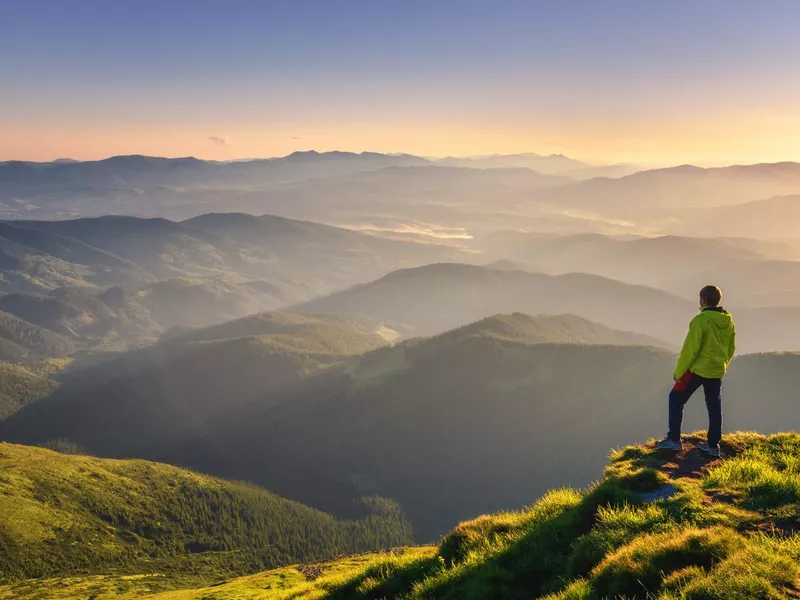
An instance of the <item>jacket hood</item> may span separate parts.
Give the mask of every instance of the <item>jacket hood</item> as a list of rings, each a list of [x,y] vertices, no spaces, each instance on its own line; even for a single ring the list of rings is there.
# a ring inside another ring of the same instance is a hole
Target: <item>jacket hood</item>
[[[730,328],[733,322],[732,315],[720,307],[713,307],[701,309],[701,312],[709,322],[722,329]]]

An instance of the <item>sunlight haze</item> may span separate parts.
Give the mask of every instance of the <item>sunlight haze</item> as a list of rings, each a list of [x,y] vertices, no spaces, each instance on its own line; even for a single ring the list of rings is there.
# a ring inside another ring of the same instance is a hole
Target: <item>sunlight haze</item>
[[[496,153],[563,153],[590,162],[636,162],[644,165],[749,163],[799,160],[800,50],[796,34],[800,5],[787,0],[770,2],[768,11],[751,2],[729,1],[650,3],[634,2],[427,2],[379,3],[360,0],[342,3],[302,0],[295,2],[137,2],[135,11],[128,4],[91,1],[76,3],[36,1],[4,4],[0,30],[0,72],[4,91],[0,100],[0,160],[102,159],[114,155],[191,156],[219,160],[279,156],[306,149],[413,153],[425,156],[461,156]]]

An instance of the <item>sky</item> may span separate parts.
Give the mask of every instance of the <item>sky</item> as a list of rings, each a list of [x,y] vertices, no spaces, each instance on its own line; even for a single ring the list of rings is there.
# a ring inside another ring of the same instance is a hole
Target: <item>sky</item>
[[[430,156],[528,152],[562,153],[595,163],[630,162],[642,165],[695,163],[708,165],[800,160],[800,2],[793,0],[604,0],[402,0],[61,0],[0,0],[0,160],[98,159],[119,154],[196,157],[221,160],[285,155],[300,149],[399,152]]]

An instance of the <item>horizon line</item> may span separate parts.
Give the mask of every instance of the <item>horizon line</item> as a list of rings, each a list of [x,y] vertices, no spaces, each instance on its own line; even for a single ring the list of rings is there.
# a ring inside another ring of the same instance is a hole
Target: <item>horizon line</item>
[[[448,160],[477,160],[495,157],[531,156],[542,158],[560,157],[584,163],[587,168],[599,167],[628,166],[638,168],[643,171],[687,167],[695,167],[705,169],[736,167],[747,167],[763,165],[800,164],[798,160],[787,160],[752,162],[723,162],[712,164],[700,162],[696,163],[662,163],[658,165],[649,165],[630,162],[615,162],[603,163],[585,161],[563,153],[555,153],[543,154],[531,151],[522,152],[440,156],[422,155],[404,152],[382,152],[367,150],[358,151],[338,150],[321,151],[313,149],[299,150],[283,155],[256,157],[245,157],[222,160],[201,157],[193,155],[171,156],[152,155],[136,153],[111,155],[96,159],[74,159],[66,156],[47,161],[16,159],[0,160],[0,166],[11,163],[32,164],[37,165],[98,163],[118,158],[135,158],[173,160],[193,160],[206,163],[213,163],[222,165],[286,159],[298,155],[319,155],[340,154],[357,156],[372,155],[391,157],[411,157],[429,161],[433,163]],[[528,167],[515,167],[519,168],[533,170]]]

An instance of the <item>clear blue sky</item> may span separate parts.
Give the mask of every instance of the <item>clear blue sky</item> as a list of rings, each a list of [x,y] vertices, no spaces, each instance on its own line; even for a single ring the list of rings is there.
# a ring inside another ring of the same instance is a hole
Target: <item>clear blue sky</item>
[[[702,161],[800,159],[800,34],[800,2],[793,1],[503,0],[490,1],[276,0],[248,1],[0,0],[0,158],[48,159],[66,155],[85,159],[130,152],[226,158],[282,154],[303,148],[398,151],[426,154],[462,154],[527,151],[560,151],[595,160]]]

